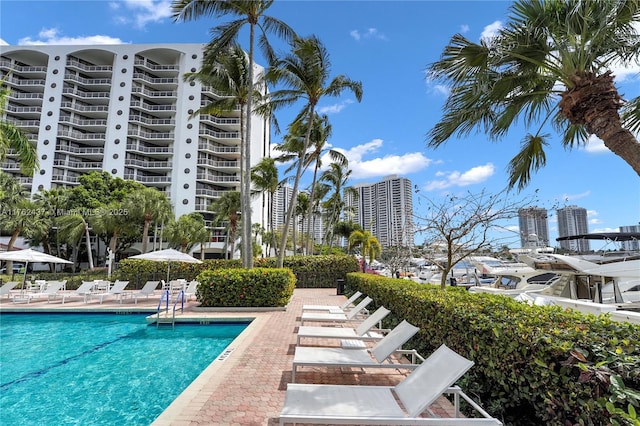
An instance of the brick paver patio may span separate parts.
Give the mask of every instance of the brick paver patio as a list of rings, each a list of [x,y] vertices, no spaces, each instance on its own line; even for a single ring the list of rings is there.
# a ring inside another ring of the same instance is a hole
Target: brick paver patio
[[[292,364],[296,341],[296,333],[303,304],[321,304],[340,305],[346,297],[336,295],[335,289],[296,289],[287,310],[263,312],[201,312],[192,301],[182,315],[183,318],[254,318],[251,324],[230,346],[227,351],[209,366],[173,403],[153,424],[158,426],[173,425],[277,425],[284,398],[287,383],[291,382]],[[389,369],[348,370],[306,367],[298,371],[296,378],[299,383],[394,385],[406,376],[405,372]],[[105,299],[102,305],[95,301],[85,304],[81,301],[65,302],[64,306],[59,302],[33,301],[29,304],[14,304],[6,298],[0,299],[0,311],[15,310],[69,309],[75,311],[88,309],[95,310],[99,309],[112,310],[155,309],[158,301],[157,297],[148,301],[140,300],[136,306],[130,299],[121,304],[116,301]],[[453,407],[443,396],[430,409],[441,417],[453,417]]]

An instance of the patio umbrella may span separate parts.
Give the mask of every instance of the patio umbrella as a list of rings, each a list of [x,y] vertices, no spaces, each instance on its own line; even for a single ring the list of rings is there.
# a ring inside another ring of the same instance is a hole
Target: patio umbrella
[[[38,251],[31,249],[25,249],[16,251],[2,252],[0,254],[0,260],[10,261],[25,262],[25,268],[23,278],[23,286],[26,279],[26,274],[29,263],[50,263],[73,264],[70,261]]]
[[[156,261],[167,261],[167,283],[169,280],[170,266],[171,262],[200,263],[203,262],[187,254],[174,249],[166,249],[146,253],[129,257],[129,259],[134,259]]]

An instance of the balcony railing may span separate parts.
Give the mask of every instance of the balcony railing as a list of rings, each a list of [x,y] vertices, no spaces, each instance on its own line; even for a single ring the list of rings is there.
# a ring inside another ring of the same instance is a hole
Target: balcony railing
[[[107,134],[103,133],[85,133],[62,130],[58,130],[57,135],[60,137],[64,137],[73,139],[78,140],[105,140]]]
[[[138,144],[127,144],[126,148],[130,151],[135,151],[152,154],[157,153],[165,153],[170,154],[174,152],[172,147],[155,147],[146,146]]]

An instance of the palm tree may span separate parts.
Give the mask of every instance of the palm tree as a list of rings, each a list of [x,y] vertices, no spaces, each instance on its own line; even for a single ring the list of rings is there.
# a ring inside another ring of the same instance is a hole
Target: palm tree
[[[336,225],[340,220],[341,215],[345,208],[345,197],[357,197],[357,191],[352,187],[347,185],[352,172],[348,168],[337,163],[331,163],[328,169],[323,172],[320,178],[320,181],[327,184],[332,192],[324,203],[327,230],[326,231],[329,248],[331,248],[333,243],[333,231]]]
[[[361,253],[363,260],[362,271],[366,273],[366,259],[369,255],[369,263],[372,263],[381,252],[382,248],[377,238],[365,229],[364,231],[354,231],[349,238],[349,246],[348,250],[352,250],[357,247],[361,247]]]
[[[214,37],[207,47],[205,62],[211,62],[210,58],[215,59],[231,45],[237,44],[238,36],[242,27],[249,24],[249,38],[248,93],[254,93],[254,78],[255,34],[256,28],[261,32],[259,43],[269,61],[275,56],[266,36],[267,32],[275,33],[286,40],[291,39],[296,33],[283,22],[265,14],[275,0],[174,0],[172,6],[174,20],[186,21],[205,16],[221,17],[227,15],[239,18],[212,29]],[[242,231],[243,251],[247,254],[252,253],[251,234],[251,182],[249,176],[251,165],[250,147],[251,129],[252,97],[248,96],[246,106],[247,116],[242,125],[246,129],[245,133],[246,137],[241,143],[242,171],[241,186],[241,211],[244,218]],[[253,265],[253,256],[248,255],[243,257],[243,266],[250,269]]]
[[[295,216],[296,219],[294,223],[293,232],[293,238],[294,256],[297,252],[296,232],[298,228],[298,218],[300,218],[299,220],[302,225],[300,235],[302,242],[303,249],[303,253],[307,252],[304,246],[304,225],[305,219],[309,209],[309,195],[305,192],[299,192],[296,199]]]
[[[16,127],[8,120],[0,120],[0,162],[4,162],[10,149],[15,151],[20,164],[20,169],[23,174],[28,176],[32,176],[35,169],[39,168],[39,162],[36,149],[20,129]],[[0,82],[0,117],[4,116],[9,95],[11,91],[5,84],[5,80],[10,76],[6,75]]]
[[[169,223],[166,231],[170,244],[180,248],[181,252],[186,253],[197,243],[207,239],[209,235],[205,225],[204,219],[199,212],[194,212],[180,216],[177,220]],[[204,250],[201,250],[201,256],[202,254]]]
[[[465,136],[475,130],[484,130],[494,141],[505,136],[510,127],[519,121],[529,126],[539,126],[535,132],[525,135],[520,152],[509,163],[509,186],[522,189],[531,181],[531,173],[546,165],[545,149],[550,135],[543,133],[548,122],[562,135],[562,144],[568,148],[585,143],[590,133],[598,136],[610,150],[625,160],[640,176],[640,144],[633,133],[640,130],[640,100],[625,102],[618,93],[611,70],[614,65],[629,64],[640,61],[640,36],[637,24],[640,20],[640,3],[636,1],[603,0],[599,1],[568,0],[564,1],[520,0],[511,5],[510,22],[493,38],[475,44],[459,34],[454,36],[444,50],[440,59],[428,67],[430,77],[450,85],[451,91],[444,108],[444,116],[428,133],[428,147],[438,147],[454,135]],[[618,113],[622,107],[622,119]]]
[[[328,82],[330,70],[330,62],[327,50],[317,37],[312,36],[307,38],[295,38],[292,43],[292,51],[283,57],[276,60],[270,68],[266,77],[269,82],[283,84],[285,88],[271,93],[269,103],[272,110],[276,110],[283,106],[290,105],[302,99],[306,101],[304,108],[298,115],[295,121],[301,121],[305,119],[308,123],[312,123],[316,107],[322,96],[338,96],[346,90],[351,90],[359,102],[362,97],[362,83],[351,80],[342,74]],[[278,257],[278,266],[282,268],[284,261],[284,248],[286,244],[286,237],[293,215],[295,203],[291,202],[288,208],[281,241],[281,250]],[[292,191],[292,201],[297,197],[298,188],[302,173],[304,161],[300,161],[297,168]],[[306,153],[310,145],[312,126],[307,126],[304,142],[301,152]]]
[[[280,186],[278,169],[275,164],[275,160],[270,157],[264,157],[251,171],[251,181],[257,192],[268,193],[268,216],[267,220],[268,222],[269,232],[272,238],[270,245],[277,250],[274,229],[274,202],[275,194]]]
[[[240,193],[236,191],[229,191],[224,194],[209,206],[209,210],[215,213],[213,224],[217,225],[223,222],[227,222],[227,239],[230,249],[230,258],[233,258],[235,251],[235,243],[237,230],[240,220],[240,208],[241,206]],[[249,256],[245,253],[244,257],[252,257],[253,250],[251,249]]]
[[[79,246],[84,236],[85,242],[89,266],[90,271],[94,269],[93,257],[90,236],[89,225],[82,214],[76,212],[60,217],[58,221],[60,234],[63,239],[76,247],[76,261],[78,260]]]
[[[89,221],[93,230],[96,235],[107,235],[109,239],[109,248],[114,255],[118,252],[117,247],[118,239],[123,233],[136,231],[139,237],[139,229],[134,222],[131,221],[129,217],[123,214],[112,214],[112,212],[117,212],[124,211],[124,203],[120,202],[114,201],[98,211],[99,213],[90,217]]]
[[[159,222],[163,222],[169,219],[172,213],[172,209],[171,204],[167,196],[163,193],[152,187],[147,187],[135,190],[127,196],[124,204],[128,213],[134,218],[138,218],[142,220],[144,224],[142,236],[142,254],[147,252],[149,228],[152,221]]]

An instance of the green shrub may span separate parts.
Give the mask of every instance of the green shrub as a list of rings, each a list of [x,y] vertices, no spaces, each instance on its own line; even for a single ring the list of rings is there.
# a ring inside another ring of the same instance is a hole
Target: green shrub
[[[487,294],[472,294],[459,287],[448,287],[444,292],[439,287],[359,273],[347,275],[347,288],[361,291],[392,311],[396,318],[404,319],[421,328],[419,334],[410,343],[426,356],[443,343],[475,362],[475,366],[458,382],[468,393],[477,397],[488,411],[509,425],[575,425],[639,424],[634,417],[640,402],[640,325],[612,321],[605,316],[587,315],[550,306],[529,306],[504,296]]]
[[[295,288],[295,277],[291,270],[284,268],[263,268],[239,269],[228,269],[208,270],[203,272],[196,278],[199,282],[196,295],[202,307],[282,307],[288,304]]]

